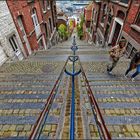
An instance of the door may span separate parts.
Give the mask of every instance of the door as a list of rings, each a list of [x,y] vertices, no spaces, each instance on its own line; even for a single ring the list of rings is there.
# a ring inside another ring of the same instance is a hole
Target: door
[[[43,35],[39,40],[38,43],[39,49],[41,50],[45,48],[45,51],[47,49],[44,37]]]
[[[109,29],[110,25],[108,23],[106,28],[105,35],[105,44],[107,42],[108,38]]]
[[[116,22],[115,32],[114,33],[112,41],[112,46],[116,45],[116,42],[119,36],[121,28],[121,25],[120,24]]]
[[[13,35],[9,38],[9,40],[10,44],[14,52],[16,57],[20,60],[24,59],[23,58],[23,55],[20,50],[19,47],[15,34]]]
[[[39,50],[43,50],[44,46],[42,38],[38,41],[39,49]]]
[[[41,35],[41,31],[40,27],[36,13],[36,11],[37,10],[33,9],[33,13],[32,16],[33,22],[35,29],[36,36],[39,37],[40,33]]]
[[[29,42],[27,38],[27,36],[23,25],[21,17],[19,15],[18,20],[18,24],[22,33],[23,38],[24,40],[29,54],[31,54],[31,50]]]

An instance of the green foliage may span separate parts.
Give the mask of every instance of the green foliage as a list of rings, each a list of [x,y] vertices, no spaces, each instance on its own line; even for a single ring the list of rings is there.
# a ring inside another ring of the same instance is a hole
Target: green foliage
[[[61,24],[58,28],[58,32],[62,40],[63,39],[67,39],[68,38],[68,34],[67,27],[63,24]]]
[[[73,24],[73,20],[70,20],[69,23],[70,29],[72,29],[74,25]]]
[[[89,28],[88,27],[88,32],[91,33],[91,29]]]
[[[81,27],[85,21],[85,19],[83,13],[80,17],[81,21],[80,20]]]
[[[83,26],[85,19],[84,20],[84,15],[81,15],[80,20],[80,24],[77,24],[77,33],[79,38],[81,39],[83,36],[84,35],[83,30]]]
[[[83,36],[83,27],[79,24],[77,24],[77,33],[79,38],[82,38]]]

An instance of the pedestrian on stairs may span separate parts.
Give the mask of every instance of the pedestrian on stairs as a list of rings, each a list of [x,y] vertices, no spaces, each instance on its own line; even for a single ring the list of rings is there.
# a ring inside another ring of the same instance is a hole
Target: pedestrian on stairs
[[[132,81],[134,81],[134,79],[140,72],[140,52],[136,52],[133,58],[132,58],[128,68],[125,73],[125,77],[127,77],[128,73],[132,70],[136,68],[136,72],[131,76]]]
[[[107,66],[107,72],[111,74],[111,72],[113,69],[117,64],[117,63],[121,57],[125,54],[126,46],[125,48],[126,40],[122,39],[124,40],[120,40],[118,44],[113,47],[111,47],[111,49],[109,51],[110,58],[112,62],[112,64]]]

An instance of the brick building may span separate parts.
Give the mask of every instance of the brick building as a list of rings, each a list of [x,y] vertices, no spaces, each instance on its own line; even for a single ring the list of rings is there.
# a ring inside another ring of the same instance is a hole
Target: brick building
[[[42,10],[40,4],[41,3],[37,0],[31,0],[13,1],[15,0],[10,1],[8,0],[7,3],[8,6],[14,20],[14,22],[16,26],[21,39],[23,44],[26,51],[26,54],[29,55],[34,51],[36,50],[47,49],[47,43],[45,39],[47,35],[46,36],[46,32],[44,32],[44,28]]]
[[[92,16],[92,20],[90,28],[91,28],[92,32],[93,42],[98,46],[102,46],[102,47],[107,45],[110,43],[113,45],[117,44],[121,38],[122,38],[127,40],[126,46],[127,44],[127,54],[129,55],[133,55],[136,50],[140,50],[140,28],[139,30],[140,22],[140,13],[139,15],[140,0],[120,0],[116,1],[112,0],[96,1],[96,0],[93,3]],[[94,23],[95,21],[95,25]]]
[[[101,3],[99,19],[100,22],[98,27],[97,30],[97,43],[102,46],[105,46],[110,43],[113,45],[115,45],[119,40],[123,27],[127,12],[127,10],[129,6],[129,2],[125,0],[119,1],[109,1],[105,0],[107,1],[102,1]]]
[[[132,0],[130,4],[129,10],[128,13],[123,29],[121,37],[126,39],[127,41],[126,45],[127,47],[127,52],[128,56],[132,57],[137,49],[137,51],[139,50],[140,52],[140,0]]]
[[[57,9],[57,29],[61,24],[65,24],[63,25],[67,26],[68,18],[68,17],[61,9]]]
[[[57,18],[56,5],[56,1],[54,0],[41,0],[39,1],[40,3],[41,10],[43,21],[43,30],[45,35],[45,39],[47,43],[48,48],[52,47],[51,46],[56,44],[57,42],[57,35],[56,26]]]
[[[8,8],[6,1],[0,1],[0,65],[4,64],[3,63],[9,59],[12,60],[22,60],[25,56],[26,58],[26,54],[23,46],[19,36],[16,28],[11,15]]]
[[[87,28],[89,28],[91,23],[92,17],[92,15],[93,3],[90,3],[90,4],[86,6],[84,10],[85,22]]]
[[[97,28],[99,25],[99,17],[100,13],[101,1],[94,1],[92,11],[92,18],[90,26],[91,33],[90,31],[92,39],[94,43],[96,43],[97,29]]]

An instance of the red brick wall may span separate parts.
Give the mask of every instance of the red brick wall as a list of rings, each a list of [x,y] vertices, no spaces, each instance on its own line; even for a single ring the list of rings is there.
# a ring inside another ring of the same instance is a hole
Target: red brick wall
[[[36,2],[29,3],[28,4],[26,0],[22,0],[16,1],[8,0],[7,2],[8,6],[13,18],[18,31],[21,38],[23,41],[23,37],[19,28],[17,21],[17,17],[20,15],[24,16],[23,17],[23,22],[24,26],[29,42],[31,49],[31,50],[35,50],[39,48],[38,47],[36,35],[34,29],[33,20],[32,22],[31,14],[31,10],[34,8],[36,8],[37,15],[39,23],[41,23],[43,21],[41,13],[40,5],[38,1],[36,0],[34,1]],[[26,50],[27,53],[27,49],[24,43],[24,46]],[[41,27],[41,31],[42,29],[43,31],[42,26],[39,26]]]
[[[56,27],[56,22],[57,18],[56,20],[57,14],[55,14],[56,8],[56,1],[54,0],[49,0],[50,2],[50,10],[47,9],[46,12],[43,12],[42,9],[43,7],[42,2],[43,1],[39,0],[41,10],[42,16],[44,23],[47,23],[47,26],[49,27],[48,23],[49,25],[49,17],[51,19],[52,23],[52,28],[54,31],[53,21],[53,17],[54,17],[54,24]],[[45,33],[46,39],[45,37],[46,40],[46,44],[47,42],[47,38],[45,30],[45,28],[46,27],[42,26],[44,30],[43,31],[44,35]],[[48,31],[47,29],[48,33],[48,35],[51,35],[51,30],[48,28],[47,27]],[[52,13],[54,16],[52,17]],[[54,8],[55,6],[55,10]]]
[[[124,12],[126,15],[127,7],[121,6],[121,5],[117,3],[111,2],[108,3],[107,1],[103,1],[101,4],[101,7],[99,21],[99,25],[98,25],[104,36],[105,32],[104,28],[105,30],[108,22],[108,17],[106,16],[104,23],[104,27],[103,27],[100,25],[103,12],[103,5],[106,4],[109,8],[113,7],[113,17],[117,17],[117,14],[119,10]],[[112,29],[113,21],[113,20],[112,18],[112,21],[110,25],[110,26],[109,35]]]
[[[104,31],[106,31],[103,29],[106,27],[107,21],[107,16],[105,19],[104,24],[104,28],[103,28],[100,23],[101,23],[101,21],[103,13],[103,8],[104,4],[108,5],[108,2],[104,1],[101,3],[101,6],[99,18],[99,26],[98,24],[99,28],[104,35]]]
[[[125,22],[123,30],[135,40],[139,43],[140,43],[140,33],[135,30],[132,28],[131,27],[132,24],[135,24],[136,19],[139,9],[139,4],[138,3],[140,3],[140,0],[138,0],[138,2],[137,3],[134,1],[133,0],[130,8],[130,9],[128,13],[128,15],[126,19],[126,22]]]
[[[96,41],[96,37],[97,27],[101,25],[99,25],[100,21],[99,22],[100,15],[99,17],[100,13],[100,3],[93,2],[93,7],[96,12],[97,10],[97,15],[96,19],[97,17],[96,26],[93,22],[92,26],[93,32],[92,37],[94,44]]]

